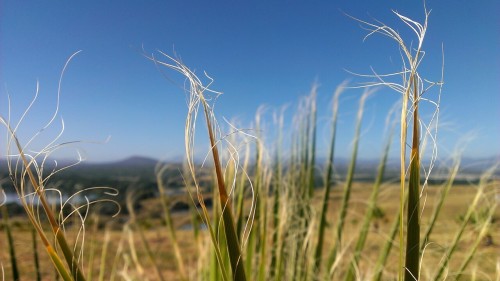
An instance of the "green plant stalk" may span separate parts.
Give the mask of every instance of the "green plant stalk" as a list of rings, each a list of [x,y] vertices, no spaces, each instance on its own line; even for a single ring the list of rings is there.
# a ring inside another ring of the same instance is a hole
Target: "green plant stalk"
[[[314,271],[319,275],[321,271],[322,252],[323,248],[324,240],[324,234],[326,229],[327,223],[326,217],[328,212],[329,203],[330,197],[330,193],[333,183],[333,175],[334,157],[337,121],[339,101],[340,94],[341,94],[346,84],[345,82],[338,86],[334,94],[332,115],[330,144],[328,156],[328,160],[326,169],[325,184],[325,190],[323,198],[319,224],[318,237],[313,263],[314,267]]]
[[[297,237],[297,247],[295,247],[295,256],[293,259],[293,279],[300,280],[307,275],[308,266],[305,265],[308,249],[309,251],[309,240],[307,236],[307,232],[310,225],[310,221],[307,216],[311,213],[311,202],[314,189],[314,177],[316,130],[316,90],[317,86],[313,85],[311,92],[304,100],[302,107],[299,107],[298,118],[299,125],[298,138],[298,142],[300,151],[299,158],[302,157],[297,164],[299,170],[297,182],[300,190],[299,197],[296,201],[298,209],[297,215],[299,226],[295,228]]]
[[[269,212],[268,207],[270,198],[268,198],[267,194],[269,194],[270,183],[271,179],[271,175],[268,170],[264,170],[263,183],[263,194],[266,194],[262,206],[263,218],[262,216],[260,239],[260,255],[259,266],[260,264],[259,273],[259,280],[262,281],[268,280],[271,274],[268,263],[269,257],[268,247],[269,247],[267,238],[270,230],[270,225],[268,224],[268,220]]]
[[[91,216],[93,217],[93,222],[94,224],[92,230],[94,234],[91,239],[89,252],[90,252],[88,264],[89,265],[87,271],[87,280],[93,280],[94,262],[96,244],[96,240],[95,237],[98,230],[99,220],[99,215],[95,213]]]
[[[30,211],[26,203],[27,202],[23,202],[23,206],[28,216],[28,218],[38,234],[41,239],[44,246],[58,274],[55,279],[58,280],[59,276],[63,278],[64,281],[75,281],[68,272],[61,259],[55,250],[51,245],[43,230],[36,220],[34,216]]]
[[[435,208],[432,215],[428,226],[423,237],[421,246],[420,251],[423,251],[425,247],[429,241],[433,228],[441,210],[443,204],[447,195],[453,184],[459,169],[460,165],[460,160],[458,156],[453,165],[447,180],[444,185]]]
[[[44,190],[38,183],[32,171],[19,141],[10,127],[7,128],[12,137],[19,152],[24,168],[25,168],[24,173],[26,173],[34,190],[38,197],[47,217],[60,248],[71,271],[71,274],[76,281],[85,281],[85,278],[73,253],[67,242],[67,241],[57,222],[53,213],[46,199]],[[47,239],[44,239],[44,233],[41,227],[37,227],[37,223],[35,217],[31,214],[26,205],[26,203],[22,204],[29,215],[31,223],[36,227],[38,233],[41,237],[47,250],[53,249]],[[59,268],[60,264],[60,260],[54,260],[54,255],[57,256],[56,252],[48,253],[56,266],[58,271],[64,279],[67,274],[63,268]]]
[[[121,257],[123,250],[123,246],[125,242],[127,231],[127,227],[125,224],[122,229],[122,233],[121,233],[120,237],[113,261],[112,267],[110,272],[109,281],[114,281],[114,280],[116,276],[118,262],[120,257]],[[103,268],[99,269],[103,271]]]
[[[163,276],[155,257],[153,252],[145,236],[144,231],[141,226],[137,223],[135,223],[135,225],[137,229],[141,240],[147,255],[150,261],[153,266],[154,271],[157,278],[157,280],[164,281],[165,279]]]
[[[72,281],[74,280],[67,271],[58,255],[52,246],[48,245],[47,245],[46,249],[48,253],[50,258],[62,279],[65,281]]]
[[[407,213],[407,235],[406,246],[405,279],[407,281],[419,280],[420,244],[420,205],[419,201],[420,197],[420,160],[419,127],[418,102],[419,97],[418,94],[419,93],[417,84],[415,79],[413,79],[414,106],[413,117],[413,133],[409,177],[409,193]]]
[[[465,270],[474,256],[477,250],[479,245],[485,236],[488,232],[490,228],[492,220],[493,217],[496,209],[496,204],[490,206],[488,211],[488,215],[485,222],[484,222],[476,239],[458,270],[458,275],[456,276],[456,280],[458,280],[462,279]]]
[[[183,163],[183,171],[182,171],[186,189],[188,193],[191,204],[189,204],[189,209],[191,216],[191,222],[193,230],[193,235],[197,245],[197,257],[202,251],[202,241],[200,235],[200,216],[195,203],[194,204],[194,199],[191,192],[192,188],[192,182],[191,178],[189,174],[189,168],[185,160]]]
[[[170,238],[176,259],[176,264],[179,272],[179,276],[181,280],[187,280],[187,277],[181,252],[179,247],[175,229],[168,204],[168,200],[165,191],[165,186],[163,180],[163,174],[168,166],[164,166],[158,170],[156,174],[157,185],[160,197],[161,204],[163,211],[165,221],[168,231],[169,238]]]
[[[137,222],[134,208],[133,203],[133,192],[128,192],[126,199],[126,205],[130,216],[130,220],[129,224],[131,228],[135,228],[135,229],[139,235],[140,240],[143,246],[147,256],[153,266],[153,269],[156,275],[157,279],[161,281],[165,280],[159,268],[158,264],[146,238],[142,226]],[[136,264],[139,264],[139,258],[135,256]]]
[[[237,233],[239,236],[241,242],[243,232],[243,228],[245,224],[244,217],[244,210],[245,188],[246,176],[244,173],[240,173],[240,177],[238,182],[237,191],[237,205],[236,209],[237,215]],[[243,171],[247,171],[250,155],[250,146],[248,142],[245,147],[245,155],[243,167]]]
[[[368,235],[370,224],[374,215],[377,200],[379,193],[380,187],[383,181],[386,166],[389,152],[392,141],[392,137],[394,132],[394,127],[392,127],[388,136],[387,142],[385,146],[381,160],[378,167],[378,171],[377,176],[369,201],[368,206],[362,225],[360,232],[360,235],[356,244],[353,256],[351,260],[350,267],[346,276],[345,281],[355,281],[355,269],[358,263]]]
[[[220,271],[216,269],[218,269],[218,262],[217,255],[215,250],[214,248],[211,252],[211,255],[209,267],[209,280],[212,281],[218,281],[220,278]]]
[[[316,141],[317,119],[316,93],[316,86],[313,86],[311,97],[311,121],[310,119],[311,127],[311,131],[310,135],[312,138],[310,148],[310,162],[308,167],[309,177],[308,183],[309,189],[309,198],[312,198],[314,194],[315,184],[315,169],[316,147]]]
[[[210,222],[209,217],[210,217],[204,201],[202,193],[197,193],[198,198],[202,211],[202,216],[209,232],[211,241],[214,247],[212,248],[213,256],[211,260],[210,265],[209,274],[212,281],[217,281],[221,280],[228,281],[230,280],[228,274],[226,270],[226,266],[224,262],[224,258],[221,252],[221,245],[212,225]],[[219,202],[216,200],[214,200],[212,210],[213,208],[213,217],[215,221],[214,225],[219,225]],[[214,199],[216,196],[217,189],[213,188]],[[217,270],[217,265],[219,266],[220,270]]]
[[[384,245],[384,246],[380,253],[375,266],[375,274],[372,279],[372,281],[379,281],[382,279],[383,271],[391,250],[393,246],[393,242],[399,229],[400,221],[400,215],[399,210],[398,208],[398,212],[396,215],[390,230],[389,238]],[[406,200],[403,202],[406,203]]]
[[[276,271],[276,276],[275,281],[281,281],[283,277],[283,272],[282,267],[283,269],[284,256],[284,252],[285,246],[283,242],[282,242],[279,248],[279,253],[277,258]]]
[[[371,92],[366,90],[359,102],[359,107],[357,117],[355,132],[354,143],[350,164],[348,170],[346,182],[344,187],[344,191],[338,221],[337,227],[335,233],[335,244],[332,250],[328,260],[328,268],[331,268],[337,258],[337,254],[341,246],[342,237],[342,233],[348,208],[355,168],[358,150],[360,135],[361,126],[363,114],[364,104],[366,99]]]
[[[106,228],[104,235],[104,241],[102,249],[101,256],[99,272],[98,280],[100,281],[104,281],[105,272],[106,266],[106,260],[108,249],[110,238],[110,233],[109,229]]]
[[[276,158],[275,162],[276,168],[275,175],[276,173],[276,180],[274,186],[274,197],[273,210],[274,218],[273,227],[274,225],[273,237],[272,258],[271,263],[272,277],[276,276],[275,281],[281,281],[283,271],[284,247],[284,243],[285,227],[281,220],[286,220],[286,218],[282,217],[281,210],[283,207],[286,199],[287,193],[285,189],[286,185],[283,184],[283,181],[288,180],[283,175],[283,164],[282,160],[283,138],[284,114],[286,107],[282,107],[280,114],[277,120],[278,128],[278,140],[276,146]],[[292,152],[291,159],[291,167],[293,164],[294,154]]]
[[[483,174],[481,178],[479,183],[479,187],[473,200],[469,206],[459,229],[456,233],[454,239],[451,244],[448,248],[446,252],[445,257],[439,265],[438,270],[435,275],[431,280],[441,280],[442,275],[447,267],[450,260],[456,249],[464,231],[467,225],[470,220],[472,215],[484,193],[484,189],[486,185],[486,181],[488,180],[492,173],[494,169],[491,169],[484,174]]]
[[[214,223],[213,225],[217,226],[217,233],[216,231],[217,236],[218,248],[221,249],[227,249],[228,246],[224,226],[221,230],[220,226],[223,226],[223,220],[221,220],[222,214],[222,207],[218,201],[214,199],[213,212],[212,218],[214,218]],[[221,251],[221,259],[220,263],[224,266],[220,267],[223,269],[231,268],[229,255],[228,251]],[[213,171],[213,182],[214,180],[213,186],[215,187],[217,184],[217,178],[214,169]],[[218,198],[218,188],[213,188],[213,198]],[[233,273],[231,271],[227,271],[229,275]]]
[[[35,269],[36,280],[39,281],[41,281],[41,270],[39,261],[38,246],[35,227],[34,229],[33,227],[31,230],[33,245],[33,254]]]
[[[221,206],[224,225],[231,265],[233,272],[233,280],[246,281],[246,276],[238,239],[235,228],[231,205],[229,199],[225,185],[217,146],[215,142],[215,139],[210,120],[209,109],[205,99],[201,96],[204,108],[205,118],[212,150],[212,153],[217,179],[219,195],[219,199]]]
[[[281,233],[280,220],[279,216],[280,204],[280,200],[282,184],[281,185],[282,177],[282,161],[281,159],[282,155],[281,151],[282,147],[283,116],[284,111],[282,110],[280,115],[278,118],[278,132],[274,164],[274,169],[275,179],[273,183],[274,192],[273,203],[273,232],[271,250],[271,261],[269,270],[271,279],[277,275],[277,266],[276,268],[277,260],[277,255],[279,248],[278,239]]]
[[[403,97],[402,106],[401,118],[400,125],[401,126],[400,131],[400,201],[399,212],[400,216],[399,221],[399,263],[399,281],[403,281],[404,272],[405,272],[403,265],[404,265],[404,223],[404,214],[405,202],[404,198],[405,194],[406,174],[406,151],[407,129],[407,111],[408,103],[409,91],[408,88]],[[413,79],[413,74],[410,78]]]
[[[264,281],[265,277],[267,262],[267,219],[267,208],[269,189],[268,173],[266,171],[264,165],[264,145],[261,133],[261,117],[262,111],[259,107],[255,117],[255,127],[257,140],[256,141],[256,169],[254,177],[254,187],[257,193],[255,205],[256,210],[254,219],[257,223],[257,228],[253,228],[254,235],[258,236],[257,247],[255,251],[259,253],[259,257],[257,261],[257,280]],[[253,272],[248,270],[247,270],[247,272]]]
[[[130,257],[132,261],[135,266],[135,270],[137,271],[140,276],[144,273],[144,268],[142,267],[140,259],[139,259],[135,245],[134,236],[134,234],[132,230],[133,225],[129,222],[129,223],[125,224],[127,237],[127,241],[129,246],[130,253]]]
[[[262,207],[263,211],[262,222],[260,237],[260,252],[259,267],[259,271],[258,280],[263,281],[267,278],[266,277],[267,255],[267,241],[266,237],[267,233],[267,205],[265,200],[264,203]]]
[[[261,217],[263,216],[261,202],[261,196],[262,192],[261,188],[262,176],[261,172],[262,168],[262,162],[261,147],[260,140],[257,140],[256,147],[256,165],[254,177],[254,189],[256,194],[256,198],[255,206],[256,210],[254,220],[255,222],[261,222]],[[249,278],[252,278],[252,273],[254,273],[254,258],[257,246],[261,241],[258,241],[258,237],[261,226],[259,223],[256,223],[250,231],[248,238],[246,250],[245,263],[245,271],[249,273]],[[259,125],[258,120],[256,126],[256,131],[259,132]],[[258,273],[258,270],[255,271]]]
[[[3,223],[5,228],[5,232],[6,232],[10,258],[12,270],[12,277],[14,281],[16,281],[20,280],[20,276],[17,264],[17,261],[15,251],[14,242],[10,225],[8,211],[6,205],[2,205],[1,208],[3,219]]]
[[[309,153],[310,153],[309,147],[309,143],[311,127],[311,123],[310,112],[306,111],[304,115],[304,120],[302,120],[301,128],[305,133],[299,135],[299,142],[301,146],[301,150],[302,152],[300,156],[302,157],[300,168],[300,183],[301,183],[300,187],[302,191],[303,196],[309,196],[309,184],[308,179],[309,181],[308,175],[310,163]],[[306,110],[310,110],[310,108],[306,106]]]

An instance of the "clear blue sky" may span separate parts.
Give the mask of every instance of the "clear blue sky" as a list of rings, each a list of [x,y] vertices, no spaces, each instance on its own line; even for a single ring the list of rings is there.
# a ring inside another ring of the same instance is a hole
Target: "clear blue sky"
[[[187,65],[202,74],[205,69],[215,80],[214,89],[224,92],[217,102],[216,108],[219,117],[238,117],[245,128],[249,125],[259,105],[266,104],[271,110],[289,102],[292,111],[299,97],[307,93],[314,82],[318,82],[320,149],[325,142],[330,100],[335,87],[345,79],[351,79],[352,84],[363,81],[347,73],[345,69],[368,74],[371,66],[381,73],[400,71],[399,51],[393,42],[378,35],[362,42],[366,32],[342,12],[371,21],[374,17],[402,31],[406,30],[392,13],[391,8],[418,21],[423,19],[422,1],[99,1],[21,1],[5,0],[0,3],[0,112],[6,116],[7,92],[11,96],[14,118],[19,117],[20,110],[27,105],[35,90],[36,80],[40,82],[39,101],[25,122],[20,135],[24,137],[42,127],[49,118],[54,105],[60,72],[67,58],[77,50],[83,50],[70,64],[63,79],[60,114],[64,119],[66,127],[61,141],[71,140],[102,141],[111,135],[111,140],[105,145],[81,145],[89,161],[110,161],[138,154],[159,158],[180,156],[183,152],[183,132],[186,104],[184,93],[160,74],[153,64],[141,55],[142,48],[150,53],[159,49],[169,54],[177,53]],[[421,72],[429,80],[440,80],[442,43],[445,51],[445,84],[441,102],[441,119],[443,126],[438,135],[442,153],[451,150],[460,135],[471,132],[477,136],[466,151],[466,156],[487,157],[500,154],[499,140],[500,136],[500,2],[493,0],[479,1],[441,1],[429,0],[426,5],[432,10],[424,49],[427,53]],[[361,155],[369,158],[378,156],[386,112],[399,96],[385,88],[368,100],[361,151]],[[350,90],[341,100],[338,156],[349,156],[359,90]],[[46,134],[53,136],[58,128],[58,124]],[[179,81],[180,77],[174,72],[167,73]]]

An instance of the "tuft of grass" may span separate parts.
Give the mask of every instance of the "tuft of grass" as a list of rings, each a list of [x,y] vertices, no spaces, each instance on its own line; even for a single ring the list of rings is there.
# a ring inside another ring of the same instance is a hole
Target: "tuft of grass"
[[[210,84],[204,85],[198,77],[192,71],[179,61],[171,57],[164,53],[159,52],[164,56],[173,63],[172,64],[158,60],[153,56],[148,57],[158,65],[164,66],[180,73],[185,76],[189,84],[189,97],[188,112],[185,129],[185,140],[186,154],[188,158],[188,164],[195,187],[200,190],[196,177],[193,150],[196,121],[199,107],[201,106],[205,120],[211,151],[213,162],[213,168],[216,176],[218,191],[219,203],[222,209],[222,217],[226,242],[232,271],[233,280],[243,281],[247,280],[240,244],[236,230],[232,206],[224,178],[224,174],[221,161],[218,147],[220,143],[216,137],[217,123],[210,105],[205,95],[208,92],[219,94],[209,89]],[[225,273],[219,246],[210,219],[206,210],[202,194],[198,192],[198,198],[202,207],[204,220],[210,231],[213,245],[215,246],[218,262],[221,268],[221,272]],[[222,279],[227,280],[226,276]]]
[[[10,118],[10,99],[8,104],[9,111],[7,117],[0,115],[0,124],[6,129],[6,149],[7,163],[10,179],[30,223],[34,228],[59,276],[65,281],[86,281],[82,268],[82,260],[84,241],[84,223],[90,206],[100,202],[116,202],[107,198],[99,197],[93,201],[88,200],[81,205],[75,205],[72,200],[77,196],[86,191],[102,191],[104,195],[117,196],[116,189],[105,187],[93,187],[82,190],[68,197],[66,201],[62,200],[62,195],[59,189],[50,185],[50,179],[59,172],[84,161],[78,153],[78,160],[74,163],[60,168],[54,160],[54,168],[48,169],[46,166],[51,154],[60,149],[78,142],[68,142],[56,144],[64,130],[64,124],[62,120],[59,134],[41,148],[32,147],[40,135],[55,122],[59,111],[59,100],[64,73],[69,63],[80,51],[71,55],[64,65],[59,81],[59,87],[57,93],[57,101],[55,109],[46,125],[37,132],[23,144],[18,137],[18,131],[21,125],[35,103],[39,92],[38,83],[34,97],[15,125]],[[80,227],[75,238],[75,244],[70,246],[65,227],[65,223],[73,218]],[[60,200],[56,209],[49,203],[47,197],[47,192],[53,192],[59,195]],[[44,230],[45,220],[47,221],[50,231]],[[51,235],[54,241],[50,240]]]
[[[371,82],[361,87],[370,87],[382,85],[399,92],[402,96],[402,105],[400,123],[400,227],[399,235],[400,253],[399,265],[400,263],[399,280],[418,280],[420,265],[420,203],[421,189],[420,185],[421,179],[420,171],[421,167],[421,141],[420,128],[423,124],[419,116],[419,105],[423,95],[434,86],[442,86],[443,82],[429,82],[421,77],[418,70],[424,55],[423,44],[427,29],[428,18],[430,13],[424,5],[425,18],[422,24],[396,12],[394,13],[403,23],[409,27],[418,40],[416,46],[408,45],[398,31],[380,22],[371,23],[352,17],[366,27],[369,32],[366,38],[374,34],[380,34],[388,37],[396,42],[402,54],[403,70],[395,73],[381,75],[376,73],[363,76],[374,78],[377,82]],[[431,137],[436,140],[437,128],[437,118],[439,110],[439,96],[437,101],[431,103],[437,107],[430,124],[434,123],[435,129],[434,133],[429,126],[424,125],[426,134],[435,134]],[[409,194],[407,208],[406,241],[404,237],[404,226],[405,192],[407,178]],[[409,168],[406,163],[407,154],[406,150],[408,129],[412,134]],[[403,77],[401,82],[389,81],[393,77]],[[435,160],[437,151],[433,150],[431,159]],[[426,177],[428,176],[433,165],[432,161]]]
[[[0,116],[0,122],[6,129],[8,134],[7,149],[7,154],[10,160],[7,162],[12,182],[21,201],[23,207],[31,223],[36,230],[47,252],[58,272],[65,281],[73,278],[79,281],[84,281],[85,277],[81,270],[77,257],[69,245],[62,226],[58,221],[46,197],[45,186],[47,181],[55,172],[44,178],[43,175],[43,165],[47,156],[54,150],[58,148],[52,142],[40,152],[33,156],[29,155],[17,137],[17,129],[23,119],[35,101],[38,93],[38,88],[35,97],[22,116],[18,124],[14,127],[11,126],[10,119]],[[65,267],[60,256],[51,244],[44,231],[40,221],[38,211],[34,209],[34,205],[27,201],[28,194],[32,192],[35,195],[41,206],[46,216],[51,227],[52,233],[56,238],[58,245],[67,264],[68,268]],[[56,111],[51,119],[41,131],[48,127],[54,120],[57,114],[57,108]],[[64,67],[62,72],[63,74],[69,62],[78,52],[76,52],[69,58]],[[45,156],[40,167],[36,161],[37,157]],[[40,133],[38,133],[27,143],[29,144]],[[13,158],[17,159],[13,166]],[[58,85],[61,86],[61,79]],[[17,168],[21,168],[19,173]],[[28,191],[31,186],[32,191]],[[17,153],[13,152],[17,149]]]

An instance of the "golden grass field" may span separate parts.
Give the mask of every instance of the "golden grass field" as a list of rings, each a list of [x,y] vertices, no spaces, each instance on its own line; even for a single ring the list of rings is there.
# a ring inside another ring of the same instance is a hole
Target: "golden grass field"
[[[422,280],[426,280],[431,276],[444,253],[444,248],[451,242],[460,222],[460,216],[464,215],[470,202],[477,191],[473,186],[457,185],[452,188],[445,202],[436,226],[431,238],[431,242],[426,249],[422,262]],[[106,261],[106,274],[109,276],[121,239],[125,250],[119,253],[121,259],[129,262],[121,262],[117,270],[129,276],[135,276],[134,280],[156,280],[149,260],[145,258],[144,248],[136,232],[130,232],[131,236],[124,235],[122,229],[123,223],[119,223],[119,218],[108,220],[110,240]],[[166,280],[180,280],[176,268],[172,248],[165,228],[162,224],[160,215],[161,207],[157,199],[150,199],[139,203],[142,207],[138,217],[144,227],[146,236]],[[360,267],[364,273],[369,275],[381,248],[384,243],[398,207],[399,191],[397,184],[386,184],[382,188],[377,204],[384,214],[373,221],[366,245],[360,263]],[[485,239],[481,244],[473,261],[466,271],[475,272],[477,280],[495,280],[496,267],[500,257],[500,210],[497,208],[489,233],[491,240]],[[190,222],[190,212],[179,212],[173,214],[183,258],[190,269],[197,269],[197,262],[207,262],[207,248],[211,246],[207,232],[202,230],[204,241],[200,243],[202,254],[194,240],[193,231],[182,227]],[[21,280],[34,280],[33,250],[30,227],[27,221],[20,217],[12,218],[14,239],[16,254],[20,268]],[[354,183],[348,217],[345,227],[345,247],[352,247],[356,240],[360,225],[372,185],[367,183]],[[86,273],[89,267],[88,260],[94,248],[94,276],[99,276],[99,266],[105,233],[104,228],[96,229],[88,223],[85,236],[85,249],[83,257],[84,270]],[[453,280],[453,269],[458,267],[477,234],[474,223],[470,223],[450,263],[450,270],[448,280]],[[434,200],[440,189],[435,186],[431,186],[426,189],[424,198],[427,197],[422,218],[422,229],[424,229],[434,206]],[[43,280],[56,280],[54,269],[39,243],[39,251]],[[397,276],[397,240],[385,269],[384,280],[395,280]],[[5,273],[5,280],[11,280],[11,271],[6,242],[3,236],[0,240],[0,257]],[[328,221],[332,224],[339,206],[342,195],[342,189],[338,186],[333,189],[331,200],[331,210]],[[333,235],[333,227],[327,227],[326,246],[330,247]],[[130,250],[130,243],[134,243],[140,263],[136,264]],[[318,203],[315,207],[319,208],[322,191],[318,189],[315,195]],[[69,237],[74,237],[74,229],[68,228]],[[349,262],[349,258],[342,258],[341,262]],[[188,199],[179,197],[175,200],[184,200]],[[345,253],[352,253],[348,249]]]

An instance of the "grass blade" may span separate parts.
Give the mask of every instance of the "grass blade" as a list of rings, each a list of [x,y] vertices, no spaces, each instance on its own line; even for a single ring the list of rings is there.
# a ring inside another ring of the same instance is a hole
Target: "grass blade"
[[[318,235],[318,239],[316,245],[313,264],[314,264],[314,271],[319,275],[321,271],[322,251],[323,251],[324,237],[325,232],[327,223],[326,218],[328,211],[328,204],[330,200],[330,193],[333,183],[333,175],[335,143],[336,135],[337,121],[339,102],[339,98],[344,89],[348,82],[344,82],[339,85],[335,91],[332,104],[333,106],[332,111],[331,130],[331,134],[329,151],[327,163],[326,172],[324,183],[324,192],[321,211],[320,215]]]
[[[178,242],[176,232],[170,212],[167,196],[165,192],[165,186],[163,178],[163,174],[165,173],[168,168],[168,165],[158,165],[155,172],[157,183],[157,187],[159,192],[161,204],[166,225],[168,230],[168,234],[171,241],[174,252],[177,267],[179,272],[179,276],[181,280],[187,280],[187,277],[182,256],[181,253]]]
[[[382,184],[383,180],[388,157],[394,131],[394,124],[390,129],[385,147],[383,151],[383,155],[379,164],[378,171],[376,179],[368,204],[369,204],[364,218],[360,232],[360,235],[356,244],[351,262],[350,267],[346,276],[345,281],[351,281],[355,280],[355,268],[357,265],[366,241],[370,224],[375,212],[376,204],[381,184]]]
[[[33,243],[33,254],[35,270],[36,281],[41,281],[41,271],[39,257],[38,250],[38,246],[36,234],[36,230],[33,228],[31,228],[32,239]]]
[[[362,118],[363,118],[364,106],[365,102],[369,95],[374,92],[366,89],[364,93],[360,98],[355,131],[354,141],[353,146],[353,150],[351,155],[351,159],[348,170],[347,175],[339,216],[337,225],[335,233],[335,244],[333,248],[329,257],[328,264],[329,270],[335,262],[338,252],[341,248],[342,236],[346,216],[349,205],[349,201],[351,192],[352,182],[353,182],[357,156],[360,137]],[[334,272],[330,272],[330,276],[331,274]]]

